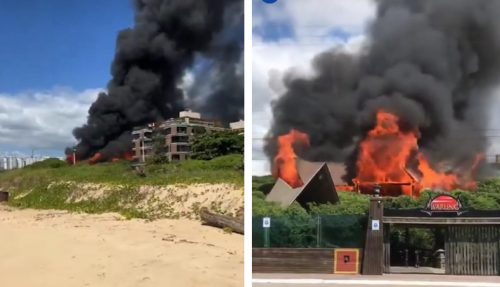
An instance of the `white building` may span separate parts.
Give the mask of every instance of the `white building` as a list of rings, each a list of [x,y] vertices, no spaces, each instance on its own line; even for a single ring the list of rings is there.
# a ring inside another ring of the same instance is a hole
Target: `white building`
[[[233,130],[243,130],[244,128],[244,121],[242,120],[240,120],[236,122],[231,122],[230,125],[230,129]]]
[[[43,160],[47,159],[47,157],[29,157],[9,156],[0,156],[0,171],[3,170],[9,170],[22,168],[24,167]]]

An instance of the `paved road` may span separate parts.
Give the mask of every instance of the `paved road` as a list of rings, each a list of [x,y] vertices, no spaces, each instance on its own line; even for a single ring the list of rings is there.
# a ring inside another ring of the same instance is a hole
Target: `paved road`
[[[500,277],[455,276],[441,275],[407,274],[394,274],[379,276],[347,276],[316,274],[253,274],[253,287],[278,287],[291,286],[295,287],[318,286],[330,286],[335,287],[340,286],[353,287],[376,286],[401,287],[417,287],[421,286],[432,287],[500,287]]]

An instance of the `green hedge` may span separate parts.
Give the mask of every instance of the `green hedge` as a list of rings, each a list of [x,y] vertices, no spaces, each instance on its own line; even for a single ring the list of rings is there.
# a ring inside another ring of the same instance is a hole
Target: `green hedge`
[[[264,237],[262,225],[262,217],[271,217],[272,225],[269,236],[270,247],[330,247],[334,246],[345,247],[362,247],[366,228],[369,200],[369,196],[350,192],[339,192],[340,203],[334,204],[310,205],[308,211],[296,203],[287,208],[282,208],[276,204],[265,201],[265,196],[271,189],[274,183],[273,177],[267,176],[253,178],[253,189],[252,193],[253,203],[253,247],[264,247]],[[459,198],[466,209],[489,210],[500,209],[500,179],[493,179],[478,183],[477,191],[454,190],[451,194]],[[432,248],[435,244],[435,235],[439,234],[440,230],[413,229],[409,230],[411,241],[405,238],[406,234],[400,229],[394,229],[391,233],[391,239],[396,246],[408,243],[410,248],[421,248],[425,249]],[[388,198],[385,202],[385,207],[389,208],[410,209],[424,207],[430,198],[439,193],[434,191],[424,191],[419,198],[414,199],[407,196]],[[317,225],[321,225],[319,231]]]

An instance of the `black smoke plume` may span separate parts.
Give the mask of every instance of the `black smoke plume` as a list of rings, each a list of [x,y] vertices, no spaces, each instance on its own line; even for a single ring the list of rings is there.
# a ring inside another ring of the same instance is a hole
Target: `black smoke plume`
[[[106,93],[102,92],[90,107],[86,125],[74,129],[73,134],[79,142],[76,147],[76,159],[86,159],[99,152],[104,160],[119,156],[131,150],[131,131],[134,127],[177,116],[191,102],[190,98],[200,98],[196,107],[218,120],[225,122],[242,118],[243,108],[243,91],[241,52],[243,48],[243,0],[135,0],[135,23],[133,27],[120,32],[117,39],[115,56],[111,68],[112,78],[108,84]],[[215,76],[211,78],[211,90],[197,91],[207,93],[201,96],[184,90],[180,88],[186,72],[199,62],[213,67]],[[66,154],[71,155],[72,149],[68,148]]]
[[[310,78],[301,78],[288,73],[284,80],[287,91],[273,105],[274,120],[265,149],[271,159],[276,153],[276,137],[294,128],[310,135],[311,148],[300,155],[310,160],[345,162],[348,168],[347,180],[354,178],[358,144],[374,125],[376,110],[383,109],[400,116],[403,126],[416,127],[421,131],[419,146],[433,164],[446,162],[448,166],[458,166],[466,162],[472,162],[477,153],[485,152],[487,143],[483,134],[487,116],[486,111],[492,89],[500,77],[500,1],[492,0],[379,0],[375,19],[368,26],[368,40],[359,53],[351,54],[336,49],[317,54],[312,63],[315,75]]]

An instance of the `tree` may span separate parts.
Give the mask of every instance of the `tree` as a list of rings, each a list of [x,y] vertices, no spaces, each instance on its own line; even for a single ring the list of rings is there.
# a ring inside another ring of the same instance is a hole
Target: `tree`
[[[198,135],[193,139],[191,147],[192,155],[192,159],[210,160],[216,157],[232,154],[243,154],[244,148],[244,138],[242,134],[232,131],[221,131],[219,132],[212,132]]]
[[[167,152],[165,144],[165,138],[162,134],[158,133],[157,133],[152,137],[153,143],[153,147],[152,154],[150,162],[154,164],[157,164],[168,163],[168,158],[166,154]]]

